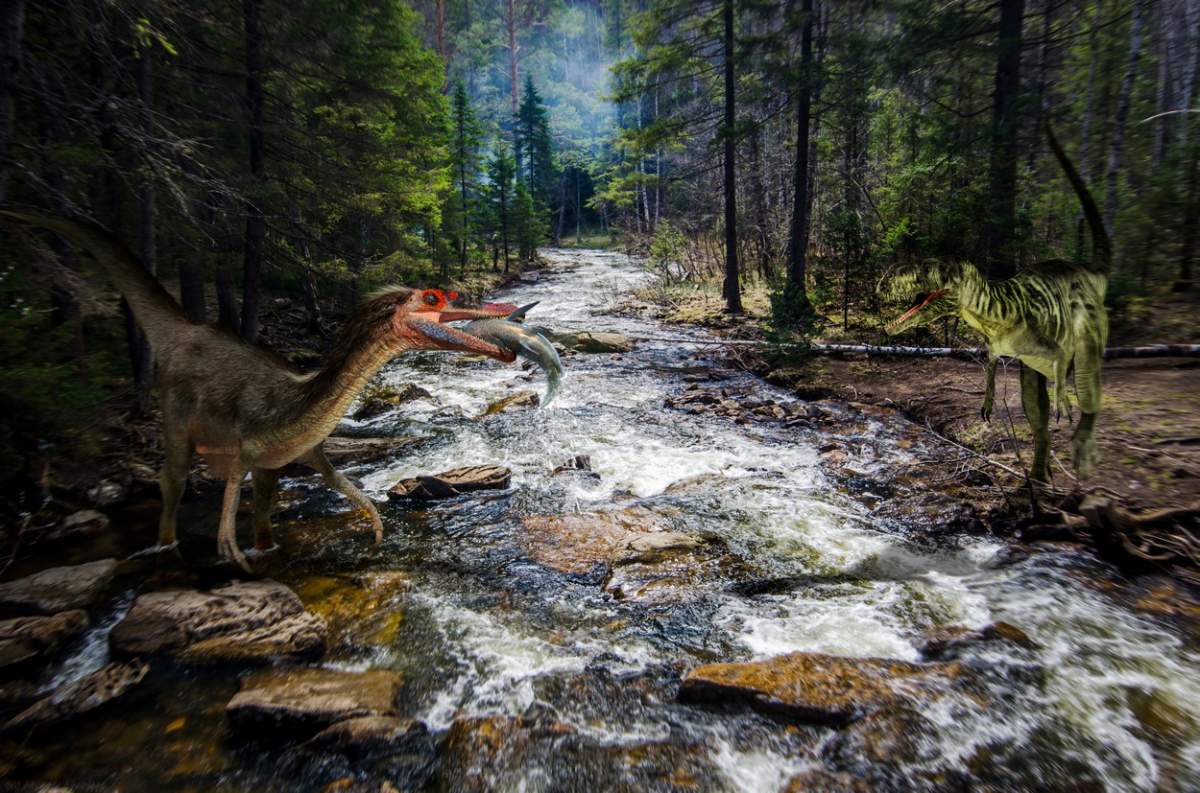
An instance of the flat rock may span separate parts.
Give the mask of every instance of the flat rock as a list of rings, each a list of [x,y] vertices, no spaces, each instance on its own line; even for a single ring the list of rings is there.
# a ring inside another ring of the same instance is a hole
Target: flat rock
[[[984,642],[1004,642],[1028,650],[1038,649],[1038,645],[1020,628],[1007,622],[999,621],[976,630],[959,625],[943,626],[926,632],[921,649],[922,657],[940,659],[953,656],[957,651],[972,645]]]
[[[513,409],[525,409],[536,408],[540,403],[540,398],[534,391],[520,391],[490,403],[483,412],[482,416],[490,416]]]
[[[330,461],[336,465],[363,464],[374,462],[395,455],[408,452],[424,443],[426,439],[413,436],[379,437],[357,437],[331,436],[323,442],[322,447]]]
[[[302,659],[318,657],[325,651],[326,625],[322,618],[306,610],[298,597],[284,585],[269,580],[232,583],[206,592],[197,590],[168,590],[140,595],[127,615],[113,630],[110,639],[113,650],[128,654],[165,654],[190,663],[263,662],[279,659]]]
[[[254,674],[243,681],[241,689],[226,706],[226,714],[233,728],[241,730],[263,727],[278,728],[292,734],[314,734],[338,722],[369,717],[395,716],[397,699],[403,686],[403,676],[395,671],[377,669],[359,673],[316,668],[304,668],[284,671],[268,670]]]
[[[331,651],[338,647],[392,646],[405,615],[405,597],[411,586],[411,579],[406,573],[398,571],[370,571],[352,575],[307,577],[297,587],[297,593],[308,609],[322,617],[328,626],[329,646]]]
[[[866,781],[846,773],[834,773],[817,768],[814,768],[792,777],[787,782],[781,793],[872,793],[873,789]]]
[[[634,349],[634,342],[623,334],[614,332],[592,331],[566,332],[543,332],[542,329],[536,329],[550,340],[560,345],[566,349],[588,354],[627,353]]]
[[[69,515],[53,527],[41,533],[35,538],[38,543],[49,543],[78,540],[93,537],[107,530],[110,526],[110,521],[103,513],[92,509],[83,509]]]
[[[936,735],[936,726],[909,707],[885,708],[871,713],[840,731],[823,749],[822,754],[830,763],[840,768],[868,774],[873,767],[884,765],[898,766],[911,764],[928,759],[937,751],[931,736]]]
[[[426,726],[417,720],[392,716],[360,716],[339,721],[322,730],[306,743],[306,747],[319,751],[331,751],[346,754],[363,754],[391,747],[414,738],[428,734]]]
[[[105,559],[80,565],[50,568],[29,576],[0,584],[0,607],[18,610],[49,614],[89,607],[95,604],[105,593],[117,571],[118,565],[116,559]]]
[[[88,614],[82,610],[73,610],[50,616],[34,616],[0,620],[0,672],[12,671],[51,653],[65,641],[79,634],[89,626]]]
[[[453,497],[469,492],[488,489],[507,489],[511,481],[511,471],[505,467],[490,465],[457,468],[432,475],[424,475],[399,481],[389,491],[389,498],[409,498],[427,500]]]
[[[149,670],[147,665],[136,659],[127,663],[112,663],[74,682],[61,687],[12,718],[0,730],[5,732],[23,730],[30,730],[55,724],[85,714],[122,697],[144,679]]]
[[[419,399],[431,399],[432,395],[429,391],[414,384],[409,383],[396,388],[376,388],[363,395],[359,406],[351,416],[356,420],[363,420],[373,418],[407,402]]]
[[[835,726],[847,724],[881,707],[905,704],[915,699],[930,698],[945,690],[950,683],[963,674],[963,667],[956,663],[917,664],[891,659],[869,658],[848,658],[815,653],[794,653],[756,662],[712,664],[696,667],[682,679],[680,698],[691,702],[744,702],[757,710],[802,721]]]
[[[598,564],[628,564],[658,560],[673,553],[698,548],[704,544],[704,539],[698,535],[670,530],[666,517],[662,514],[643,507],[630,507],[625,510],[524,517],[522,541],[529,556],[541,564],[563,573],[580,574],[589,572]]]

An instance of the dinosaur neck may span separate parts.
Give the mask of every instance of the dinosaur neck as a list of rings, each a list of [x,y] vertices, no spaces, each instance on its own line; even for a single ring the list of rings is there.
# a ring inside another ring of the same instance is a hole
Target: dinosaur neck
[[[275,429],[257,440],[260,447],[280,450],[280,454],[293,459],[322,441],[331,433],[369,380],[402,349],[387,325],[352,323],[346,327],[322,369],[299,383],[300,394],[291,416]]]
[[[990,337],[997,327],[1007,323],[1013,312],[1005,298],[1003,284],[990,283],[974,265],[963,263],[958,283],[958,299],[960,315],[976,330]]]

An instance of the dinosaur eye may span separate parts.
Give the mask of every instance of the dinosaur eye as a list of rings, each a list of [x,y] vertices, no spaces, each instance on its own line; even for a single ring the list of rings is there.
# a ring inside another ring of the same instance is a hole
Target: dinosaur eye
[[[435,306],[439,304],[439,295],[435,292],[431,291],[425,293],[424,299],[427,304],[431,306]]]

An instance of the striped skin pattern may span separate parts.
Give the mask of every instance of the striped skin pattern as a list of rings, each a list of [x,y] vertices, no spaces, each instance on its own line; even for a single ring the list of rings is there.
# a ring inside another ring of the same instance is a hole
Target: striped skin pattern
[[[1047,380],[1053,381],[1057,412],[1071,414],[1066,382],[1072,373],[1082,416],[1072,439],[1073,465],[1082,477],[1090,473],[1095,457],[1094,429],[1101,402],[1101,361],[1109,330],[1104,302],[1107,278],[1104,272],[1082,264],[1046,260],[1003,282],[989,282],[974,265],[964,262],[939,262],[898,267],[885,277],[881,291],[892,299],[908,299],[922,307],[893,321],[886,329],[893,334],[955,314],[986,338],[989,352],[983,418],[990,418],[994,402],[996,365],[1000,355],[1018,358],[1021,363],[1022,403],[1034,434],[1035,449],[1031,475],[1042,482],[1049,478],[1049,403]]]

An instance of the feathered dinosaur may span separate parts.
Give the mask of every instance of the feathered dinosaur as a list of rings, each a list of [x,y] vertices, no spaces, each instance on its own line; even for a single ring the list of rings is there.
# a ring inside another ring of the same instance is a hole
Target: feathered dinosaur
[[[203,454],[211,474],[226,480],[218,537],[220,556],[249,568],[235,538],[235,522],[242,482],[247,471],[253,476],[255,547],[261,549],[274,547],[269,517],[282,466],[297,460],[320,472],[326,483],[369,514],[377,543],[382,540],[382,523],[374,504],[329,462],[322,445],[369,379],[396,354],[411,350],[446,350],[479,353],[508,363],[516,359],[513,352],[444,324],[448,321],[509,316],[517,307],[507,304],[486,304],[475,309],[452,305],[441,290],[393,287],[372,295],[345,324],[323,369],[306,375],[266,348],[248,344],[222,328],[192,323],[165,289],[151,277],[129,251],[96,224],[0,210],[0,218],[50,230],[92,254],[128,302],[153,351],[163,420],[165,461],[159,476],[163,502],[159,530],[159,548],[176,546],[176,510],[185,485],[193,452]]]
[[[964,262],[935,262],[898,266],[881,280],[881,291],[895,299],[915,300],[913,306],[886,327],[892,335],[955,313],[987,339],[988,357],[983,417],[990,418],[994,402],[996,365],[1000,355],[1019,358],[1022,405],[1033,432],[1035,452],[1030,475],[1041,482],[1049,479],[1049,412],[1048,379],[1054,380],[1057,411],[1071,414],[1066,381],[1072,370],[1081,417],[1072,437],[1073,466],[1082,477],[1091,471],[1095,458],[1095,427],[1101,404],[1101,366],[1108,333],[1108,321],[1104,301],[1112,257],[1111,243],[1091,194],[1047,124],[1045,131],[1053,152],[1078,197],[1093,237],[1092,261],[1079,263],[1056,260],[1041,262],[1004,281],[990,282],[974,265]]]

